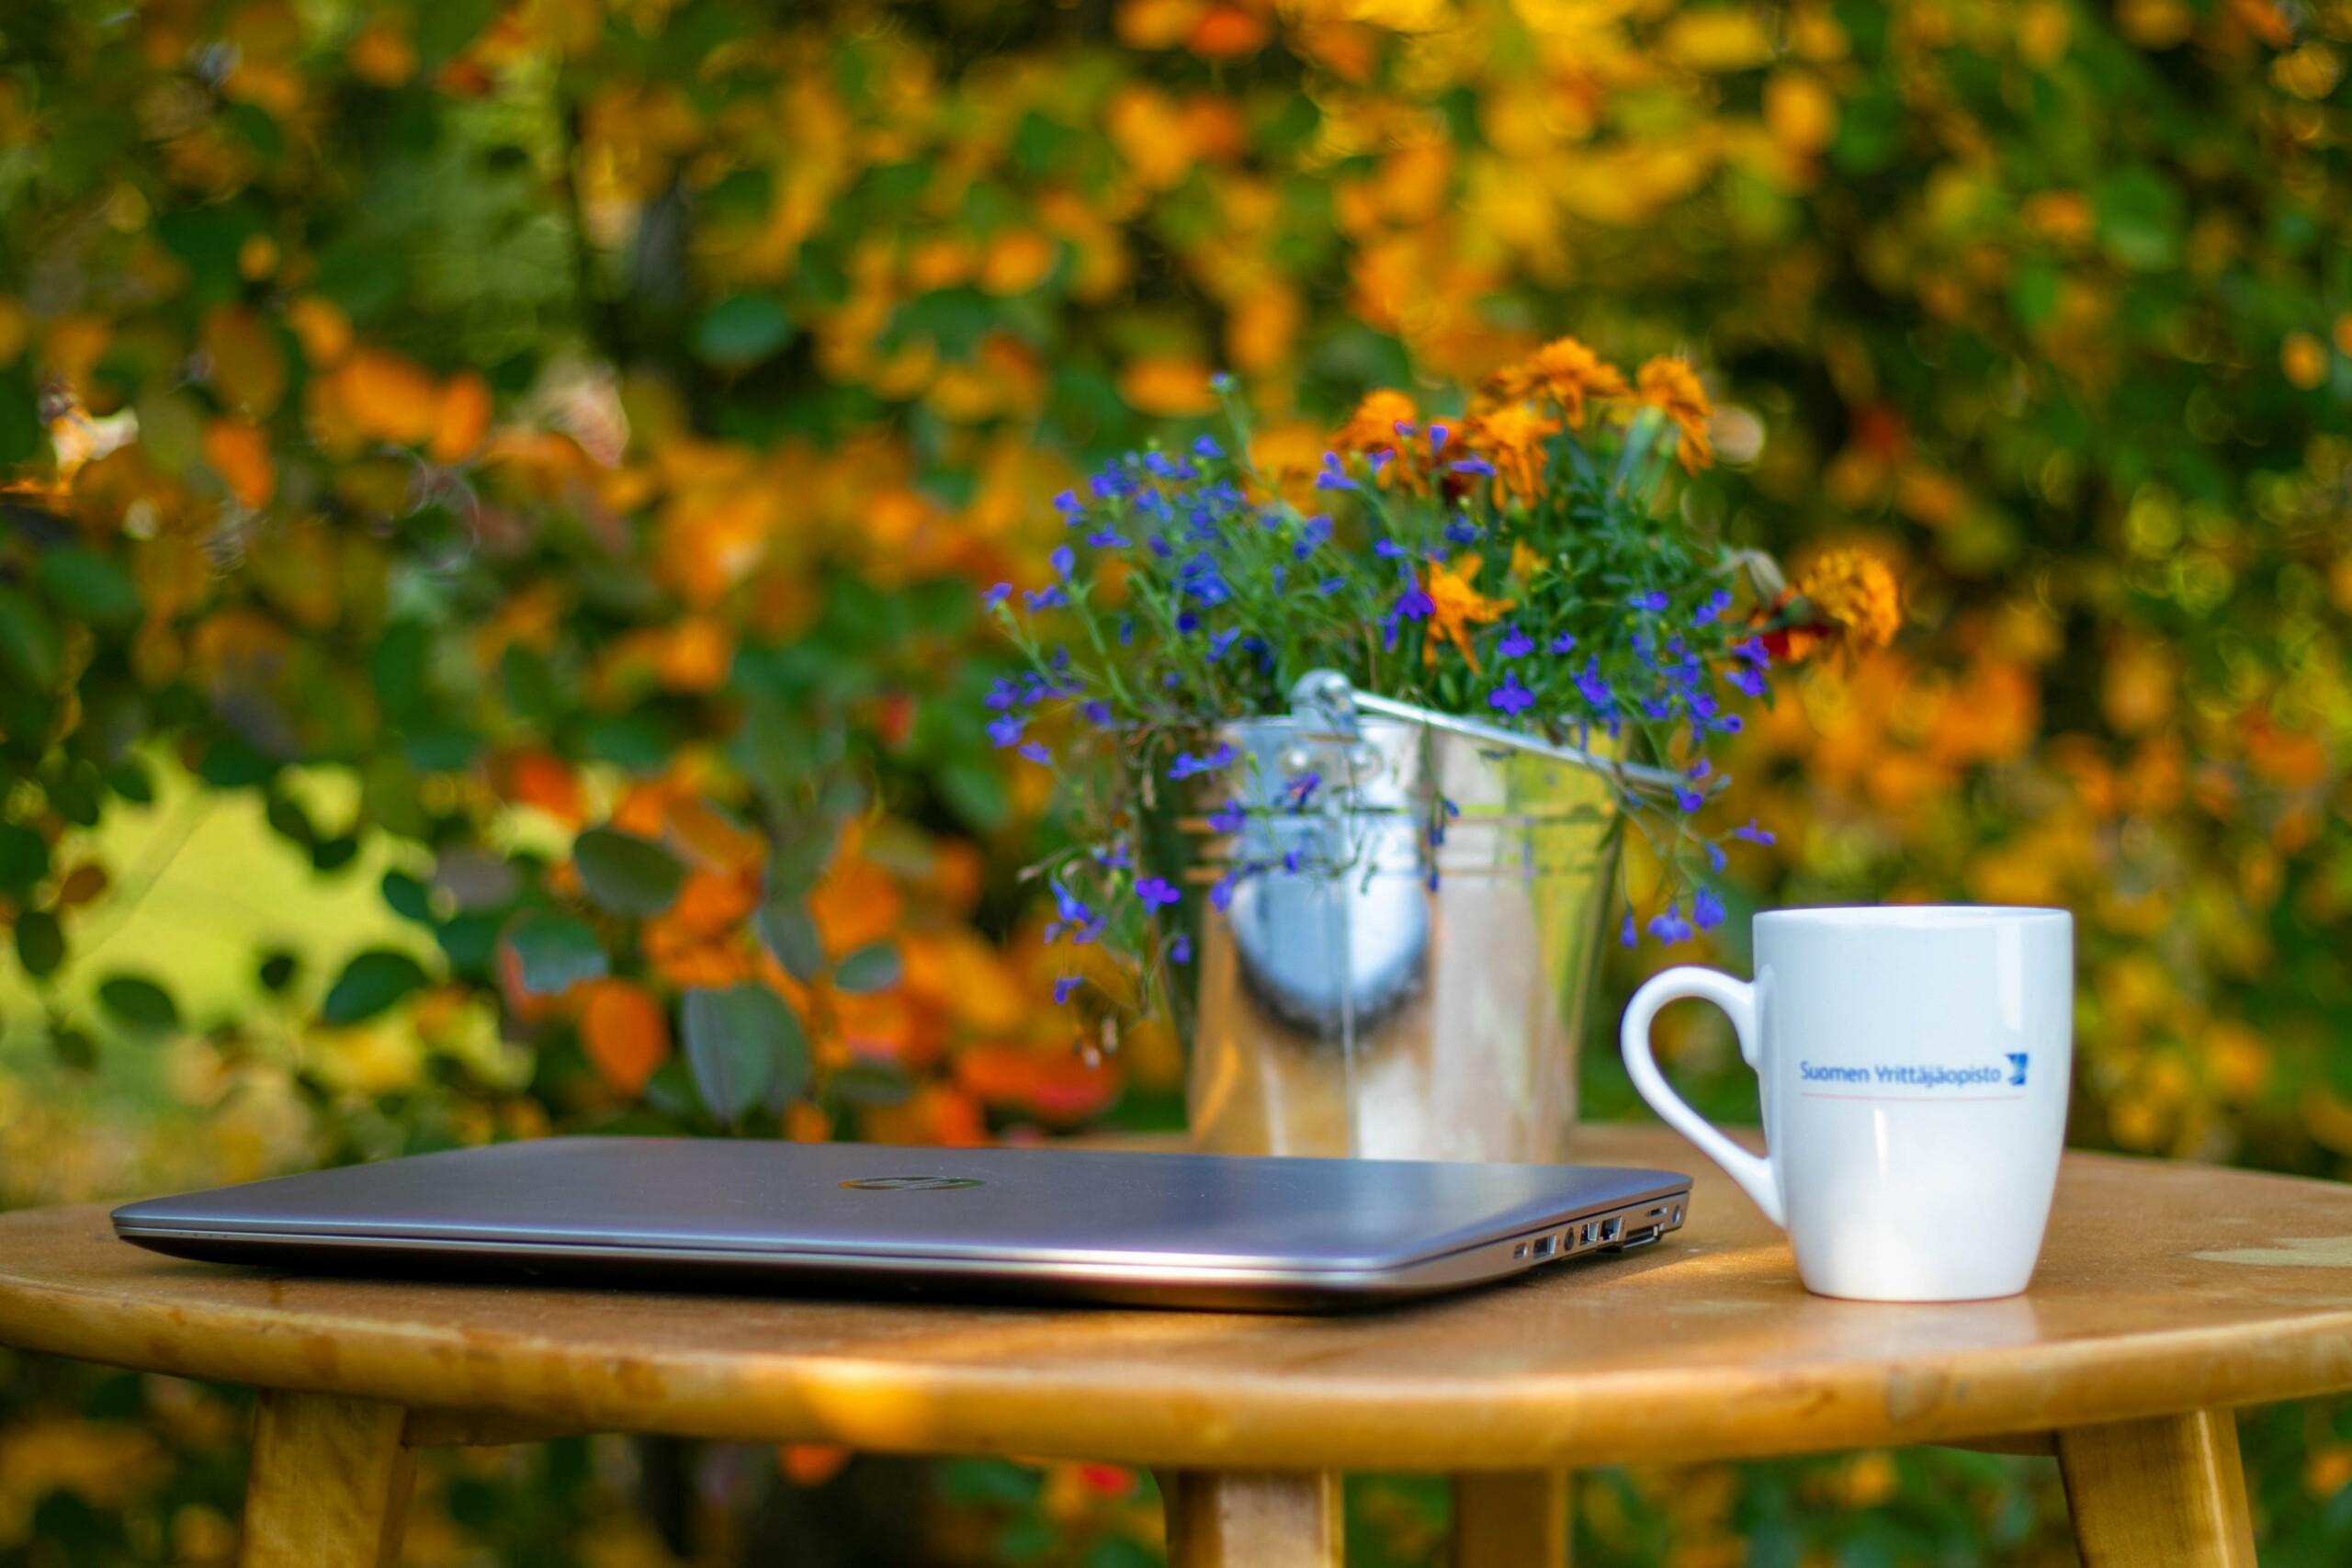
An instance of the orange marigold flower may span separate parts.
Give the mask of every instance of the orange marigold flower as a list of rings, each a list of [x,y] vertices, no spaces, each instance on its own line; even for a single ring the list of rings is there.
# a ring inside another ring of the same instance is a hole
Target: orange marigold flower
[[[1419,412],[1409,395],[1391,389],[1378,389],[1367,394],[1330,438],[1331,450],[1342,454],[1360,454],[1369,458],[1386,457],[1394,460],[1378,465],[1381,483],[1400,482],[1417,493],[1421,488],[1426,468],[1423,444],[1400,433],[1399,425],[1415,436],[1419,433]]]
[[[1588,399],[1626,398],[1632,391],[1622,371],[1601,360],[1591,349],[1575,338],[1562,337],[1544,345],[1526,359],[1503,369],[1488,379],[1488,395],[1507,404],[1544,398],[1557,404],[1569,429],[1582,429]]]
[[[1464,555],[1450,565],[1431,565],[1424,586],[1432,604],[1424,651],[1425,663],[1434,664],[1439,643],[1449,640],[1458,649],[1475,672],[1479,666],[1468,637],[1468,626],[1492,622],[1513,606],[1514,601],[1487,598],[1472,585],[1482,563],[1476,556]]]
[[[1783,606],[1803,606],[1798,621],[1767,636],[1768,649],[1778,659],[1802,659],[1824,648],[1858,655],[1890,644],[1901,623],[1898,587],[1893,571],[1883,558],[1868,551],[1849,548],[1827,551],[1808,565],[1781,601]]]
[[[1661,356],[1646,362],[1638,371],[1635,396],[1640,402],[1659,408],[1677,425],[1679,434],[1678,455],[1686,471],[1694,473],[1713,463],[1713,456],[1707,431],[1713,411],[1696,373],[1679,358]]]
[[[1545,462],[1545,441],[1561,428],[1558,421],[1543,416],[1523,399],[1485,411],[1465,422],[1461,439],[1467,447],[1494,465],[1497,500],[1509,493],[1532,503],[1541,488]]]
[[[1335,450],[1370,455],[1398,450],[1404,445],[1396,426],[1418,427],[1419,416],[1417,406],[1408,395],[1392,389],[1378,389],[1367,394],[1342,425],[1332,434],[1331,445]]]

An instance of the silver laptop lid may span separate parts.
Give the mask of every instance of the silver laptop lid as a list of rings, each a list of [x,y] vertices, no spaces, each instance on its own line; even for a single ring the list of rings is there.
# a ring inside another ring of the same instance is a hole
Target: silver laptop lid
[[[953,1149],[692,1139],[575,1137],[451,1151],[132,1203],[114,1212],[118,1231],[128,1239],[161,1242],[189,1235],[378,1243],[428,1252],[437,1246],[607,1249],[917,1260],[1009,1266],[1081,1261],[1376,1274],[1598,1212],[1687,1192],[1688,1178],[1668,1172],[1609,1168],[1112,1152],[1056,1146]]]

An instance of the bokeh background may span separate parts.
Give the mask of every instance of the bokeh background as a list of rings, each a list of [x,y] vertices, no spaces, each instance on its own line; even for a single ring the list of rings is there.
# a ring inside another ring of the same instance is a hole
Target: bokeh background
[[[1724,460],[1681,502],[1732,538],[1784,553],[1862,542],[1899,562],[1909,625],[1891,650],[1798,680],[1737,758],[1738,798],[1780,840],[1736,868],[1751,902],[1930,897],[2064,904],[2080,922],[2077,1145],[2352,1177],[2352,846],[2346,616],[2352,612],[2352,264],[2344,75],[2352,6],[2245,0],[1676,4],[1676,0],[987,0],[764,6],[744,0],[11,1],[0,23],[0,1204],[78,1201],[458,1144],[605,1126],[720,1130],[673,1043],[682,987],[763,980],[786,999],[808,1064],[749,1124],[790,1135],[947,1141],[1181,1122],[1177,1044],[1148,1027],[1098,1061],[1051,1007],[1022,866],[1054,833],[1044,775],[988,747],[978,695],[1006,662],[975,616],[976,584],[1040,577],[1054,491],[1112,449],[1199,428],[1224,367],[1264,412],[1268,455],[1304,454],[1368,386],[1443,387],[1565,332],[1623,361],[1680,351],[1706,372]],[[426,1471],[407,1555],[415,1564],[1024,1562],[1124,1568],[1158,1560],[1149,1481],[1112,1466],[952,1463],[607,1438],[443,1457]],[[1582,1476],[1578,1561],[1597,1564],[2064,1563],[2063,1505],[2049,1461],[1921,1451]],[[0,1353],[0,1564],[217,1563],[232,1553],[244,1414],[233,1392]],[[2352,1407],[2324,1404],[2252,1414],[2245,1430],[2266,1563],[2352,1561]],[[1351,1488],[1354,1561],[1442,1562],[1442,1486],[1376,1477]],[[1690,1017],[1663,1042],[1708,1110],[1753,1115],[1753,1089],[1715,1023]],[[786,975],[747,933],[765,886],[824,959]],[[667,847],[663,864],[571,855],[576,833],[608,821]],[[1587,1065],[1589,1107],[1634,1112],[1603,1051]],[[1621,955],[1605,1006],[1660,955]],[[1711,956],[1746,963],[1737,913]]]

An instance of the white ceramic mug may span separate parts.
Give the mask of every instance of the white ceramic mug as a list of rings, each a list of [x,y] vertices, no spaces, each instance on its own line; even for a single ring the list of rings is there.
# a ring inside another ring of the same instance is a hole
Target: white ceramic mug
[[[1755,918],[1753,984],[1700,967],[1674,967],[1636,991],[1623,1020],[1623,1054],[1635,1086],[1650,1106],[1724,1168],[1791,1238],[1803,1283],[1822,1295],[1881,1301],[1960,1301],[2010,1295],[2025,1289],[2040,1251],[2064,1141],[2072,1055],[2072,916],[2056,909],[1957,907],[1880,907],[1776,910]],[[1660,1008],[1683,997],[1712,1000],[1730,1016],[1745,1059],[1759,1077],[1767,1154],[1749,1154],[1698,1115],[1668,1087],[1650,1054],[1650,1025]]]

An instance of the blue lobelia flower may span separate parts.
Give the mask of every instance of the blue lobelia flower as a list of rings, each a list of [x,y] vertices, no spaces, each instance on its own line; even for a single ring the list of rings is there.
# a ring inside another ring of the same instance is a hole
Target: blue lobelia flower
[[[1719,589],[1693,612],[1690,618],[1693,626],[1709,625],[1731,606],[1732,597],[1727,590]]]
[[[1049,557],[1050,563],[1057,576],[1066,580],[1070,576],[1075,565],[1075,553],[1066,545],[1054,549]]]
[[[1532,651],[1535,646],[1532,639],[1525,635],[1516,625],[1508,625],[1496,649],[1498,658],[1505,660],[1516,659]]]
[[[1493,464],[1486,458],[1475,455],[1455,459],[1447,465],[1448,471],[1453,474],[1492,478],[1497,471]]]
[[[1042,743],[1035,741],[1023,743],[1017,750],[1017,754],[1034,762],[1043,765],[1051,765],[1051,754]]]
[[[1018,691],[1011,680],[1004,677],[998,677],[991,684],[984,699],[986,706],[992,710],[1003,712],[1012,708],[1021,701]]]
[[[1224,768],[1232,762],[1235,753],[1231,743],[1224,743],[1204,755],[1181,754],[1175,759],[1169,771],[1169,778],[1181,780]]]
[[[1073,526],[1085,511],[1085,502],[1071,490],[1065,489],[1053,499],[1053,505],[1065,518],[1065,523]]]
[[[1629,909],[1623,917],[1620,936],[1621,944],[1628,949],[1636,945],[1637,939],[1635,920],[1633,912]]]
[[[1215,460],[1222,458],[1225,455],[1222,448],[1213,436],[1204,434],[1195,438],[1191,449],[1195,456],[1204,460]]]
[[[1555,637],[1547,646],[1547,651],[1555,656],[1569,653],[1577,646],[1576,638],[1571,634],[1562,633]]]
[[[1703,846],[1713,871],[1719,874],[1726,868],[1727,858],[1719,844],[1710,840],[1705,842]]]
[[[1059,919],[1073,925],[1084,925],[1093,919],[1092,911],[1084,902],[1074,895],[1058,878],[1049,880],[1049,889],[1054,897]]]
[[[1443,424],[1432,423],[1429,427],[1429,445],[1432,456],[1442,455],[1450,439],[1451,434],[1449,427]]]
[[[1708,931],[1723,924],[1727,917],[1724,906],[1713,889],[1702,886],[1695,890],[1692,897],[1692,919],[1699,931]]]
[[[1179,903],[1182,897],[1181,890],[1163,878],[1154,876],[1137,879],[1134,886],[1135,894],[1148,912]]]
[[[1374,541],[1374,553],[1383,558],[1400,559],[1407,558],[1409,553],[1405,547],[1393,540],[1385,537]]]
[[[1315,481],[1315,488],[1321,490],[1342,491],[1356,491],[1361,489],[1359,483],[1348,476],[1335,453],[1327,452]]]
[[[988,722],[986,731],[993,745],[1000,750],[1012,748],[1020,743],[1025,730],[1026,719],[1022,715],[1009,713]]]
[[[1248,813],[1239,798],[1230,797],[1208,813],[1207,820],[1213,831],[1222,834],[1238,833],[1246,824]]]
[[[1028,609],[1033,613],[1063,605],[1068,603],[1068,594],[1058,583],[1024,594],[1024,601]]]
[[[1426,618],[1434,613],[1436,607],[1433,600],[1418,581],[1412,581],[1399,595],[1394,605],[1396,614],[1406,619],[1419,620]]]
[[[1055,980],[1053,987],[1053,999],[1056,1006],[1067,1005],[1071,996],[1082,985],[1082,977],[1074,975],[1059,976]]]
[[[1179,934],[1171,940],[1168,949],[1168,958],[1170,963],[1178,964],[1189,964],[1193,952],[1191,940],[1188,935]]]
[[[1114,727],[1116,723],[1115,716],[1106,704],[1097,699],[1090,699],[1081,704],[1081,714],[1099,728],[1106,728]]]
[[[1633,608],[1650,613],[1661,613],[1668,607],[1668,601],[1666,593],[1655,592],[1646,592],[1632,595],[1628,602]]]
[[[1475,544],[1480,536],[1479,527],[1465,518],[1458,515],[1448,523],[1443,531],[1444,536],[1454,545],[1464,546]]]
[[[1087,536],[1086,541],[1089,546],[1100,549],[1125,548],[1131,541],[1113,528],[1105,527],[1095,531]]]
[[[1508,715],[1514,716],[1533,705],[1536,700],[1532,692],[1520,682],[1516,673],[1506,675],[1504,683],[1489,694],[1488,702],[1491,706]]]
[[[1768,680],[1759,669],[1742,663],[1735,666],[1725,671],[1724,680],[1733,687],[1751,698],[1762,698],[1768,690]]]
[[[1010,582],[1000,581],[988,590],[983,596],[983,604],[986,608],[993,610],[1003,604],[1012,591]]]
[[[1752,817],[1748,823],[1732,830],[1732,836],[1747,841],[1768,846],[1776,843],[1776,835],[1770,830],[1761,829]]]
[[[1678,905],[1670,905],[1648,922],[1647,929],[1651,935],[1666,945],[1674,945],[1689,939],[1692,934],[1692,927],[1681,915]]]

